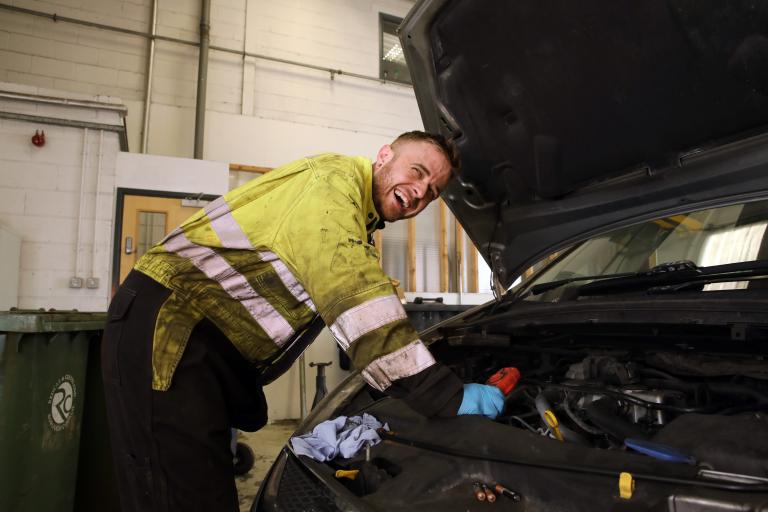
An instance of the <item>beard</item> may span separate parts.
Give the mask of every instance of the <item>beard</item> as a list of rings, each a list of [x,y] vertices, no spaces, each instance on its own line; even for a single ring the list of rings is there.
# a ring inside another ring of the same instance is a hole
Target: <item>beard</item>
[[[392,222],[399,219],[388,218],[384,202],[387,192],[392,188],[394,181],[391,175],[391,171],[393,159],[374,170],[372,178],[372,200],[377,211],[384,221]]]

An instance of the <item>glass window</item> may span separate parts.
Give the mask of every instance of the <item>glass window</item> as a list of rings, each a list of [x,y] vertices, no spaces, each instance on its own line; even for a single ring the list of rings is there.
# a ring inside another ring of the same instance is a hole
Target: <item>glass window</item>
[[[380,25],[380,78],[393,81],[410,84],[411,80],[410,73],[407,67],[403,51],[397,35],[397,29],[403,19],[386,14],[380,13],[379,17]]]
[[[166,213],[156,212],[139,211],[139,221],[138,225],[139,231],[138,235],[137,258],[141,256],[157,243],[162,240],[166,233]]]

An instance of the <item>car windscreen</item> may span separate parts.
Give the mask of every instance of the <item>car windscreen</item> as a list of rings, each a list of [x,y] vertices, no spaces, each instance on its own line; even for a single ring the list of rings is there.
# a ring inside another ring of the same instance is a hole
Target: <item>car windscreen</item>
[[[584,278],[644,272],[670,262],[689,261],[699,267],[705,267],[764,259],[768,259],[768,237],[765,232],[768,221],[768,201],[763,200],[708,209],[661,218],[619,229],[585,241],[563,255],[525,284],[523,294],[534,285],[564,280],[578,280],[580,285],[590,281]],[[525,300],[538,301],[558,301],[566,291],[567,287],[559,287],[546,293],[530,295]],[[707,284],[704,291],[743,288],[756,285],[747,281],[736,281]]]

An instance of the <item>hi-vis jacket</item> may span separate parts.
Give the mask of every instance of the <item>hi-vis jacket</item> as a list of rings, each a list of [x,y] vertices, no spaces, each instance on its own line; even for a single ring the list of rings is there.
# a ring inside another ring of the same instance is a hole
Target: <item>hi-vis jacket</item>
[[[292,162],[225,194],[192,216],[142,257],[135,267],[173,291],[158,315],[153,348],[153,390],[167,390],[193,327],[205,316],[217,326],[247,360],[256,363],[273,357],[296,333],[301,331],[317,312],[369,384],[379,390],[397,391],[395,395],[421,394],[436,412],[450,401],[458,408],[461,382],[435,361],[412,327],[390,281],[378,264],[378,251],[367,242],[380,220],[372,199],[372,163],[366,158],[327,154]]]

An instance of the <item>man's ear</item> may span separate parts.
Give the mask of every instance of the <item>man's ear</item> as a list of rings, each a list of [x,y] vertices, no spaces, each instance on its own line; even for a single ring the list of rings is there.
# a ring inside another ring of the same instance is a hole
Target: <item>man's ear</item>
[[[376,159],[376,168],[378,169],[383,165],[387,163],[393,158],[394,154],[391,145],[387,144],[383,145],[378,152]]]

